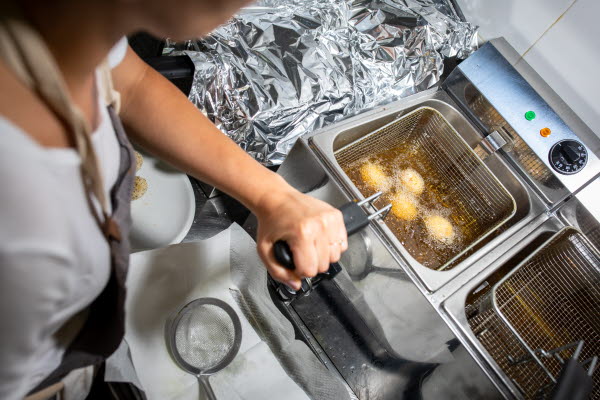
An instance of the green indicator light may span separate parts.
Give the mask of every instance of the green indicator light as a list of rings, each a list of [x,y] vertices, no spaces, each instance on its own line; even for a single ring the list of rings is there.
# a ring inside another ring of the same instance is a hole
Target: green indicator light
[[[534,111],[529,111],[525,113],[525,119],[529,121],[533,121],[531,120],[535,119],[536,115]]]

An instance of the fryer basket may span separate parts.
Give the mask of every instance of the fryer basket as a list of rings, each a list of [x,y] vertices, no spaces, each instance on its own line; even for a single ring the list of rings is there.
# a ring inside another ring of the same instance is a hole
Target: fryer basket
[[[576,228],[568,227],[559,232],[501,279],[493,286],[488,294],[482,297],[479,307],[480,311],[470,324],[478,338],[505,372],[515,381],[528,398],[537,397],[541,389],[555,382],[562,367],[562,361],[571,357],[577,342],[584,341],[583,349],[579,359],[584,362],[600,354],[600,255],[595,247]],[[600,399],[600,375],[597,370],[593,376],[595,383],[592,399]]]
[[[513,154],[522,167],[532,178],[549,187],[557,187],[560,183],[550,170],[517,133],[506,122],[502,117],[480,93],[472,96],[468,104],[471,110],[487,127],[488,131],[505,131],[512,140],[512,146],[508,151]],[[478,147],[474,150],[478,151]]]
[[[366,197],[370,194],[360,190],[357,183],[352,177],[352,172],[363,159],[388,153],[392,149],[397,149],[403,146],[409,148],[415,159],[424,160],[420,173],[425,178],[430,177],[440,184],[444,191],[443,195],[456,205],[459,215],[455,218],[461,221],[461,231],[466,239],[460,248],[456,249],[437,265],[424,265],[435,270],[447,270],[456,266],[466,252],[512,217],[516,211],[516,202],[508,191],[438,110],[428,107],[421,107],[375,131],[335,151],[334,155],[339,165],[353,182],[360,193]],[[391,227],[388,222],[389,229],[402,242],[402,232]],[[405,247],[412,256],[411,249]]]

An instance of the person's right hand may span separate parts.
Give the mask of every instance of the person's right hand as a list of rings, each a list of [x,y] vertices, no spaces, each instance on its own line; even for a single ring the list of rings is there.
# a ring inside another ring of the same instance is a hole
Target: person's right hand
[[[327,271],[330,263],[339,261],[342,252],[347,249],[347,235],[342,214],[339,210],[322,201],[300,193],[286,184],[280,190],[270,194],[261,205],[260,209],[256,211],[258,221],[257,250],[272,277],[296,290],[300,289],[301,279],[314,276]],[[287,242],[293,254],[295,270],[289,270],[280,265],[275,259],[273,251],[273,244],[279,240],[283,240]]]

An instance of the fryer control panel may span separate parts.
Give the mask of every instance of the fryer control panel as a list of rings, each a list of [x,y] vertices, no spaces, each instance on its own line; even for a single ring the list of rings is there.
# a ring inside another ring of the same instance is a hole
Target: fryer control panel
[[[571,193],[576,192],[600,173],[600,158],[590,149],[600,149],[598,138],[589,131],[580,131],[584,136],[580,138],[565,121],[561,116],[568,118],[572,123],[579,124],[574,117],[574,113],[563,103],[557,102],[556,95],[539,76],[527,72],[522,64],[526,64],[522,59],[513,57],[505,51],[501,53],[499,49],[504,42],[492,41],[487,43],[459,65],[453,73],[456,78],[451,75],[448,79],[454,87],[450,88],[459,102],[464,101],[467,109],[469,104],[465,89],[460,93],[460,83],[465,77],[469,85],[469,90],[484,97],[487,101],[502,117]],[[526,73],[532,83],[528,82],[515,66]],[[553,109],[543,96],[547,96],[557,108]],[[589,129],[581,122],[577,129]]]

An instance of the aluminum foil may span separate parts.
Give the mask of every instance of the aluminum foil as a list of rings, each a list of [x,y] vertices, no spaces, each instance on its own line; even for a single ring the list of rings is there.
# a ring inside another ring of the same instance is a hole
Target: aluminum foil
[[[443,0],[290,0],[283,5],[277,0],[263,0],[259,6],[247,9],[203,39],[191,45],[199,51],[186,51],[196,66],[190,98],[217,126],[257,160],[266,165],[277,165],[282,162],[298,137],[362,111],[431,87],[438,82],[443,71],[443,57],[464,58],[474,51],[476,44],[476,28],[458,18],[450,5]]]

